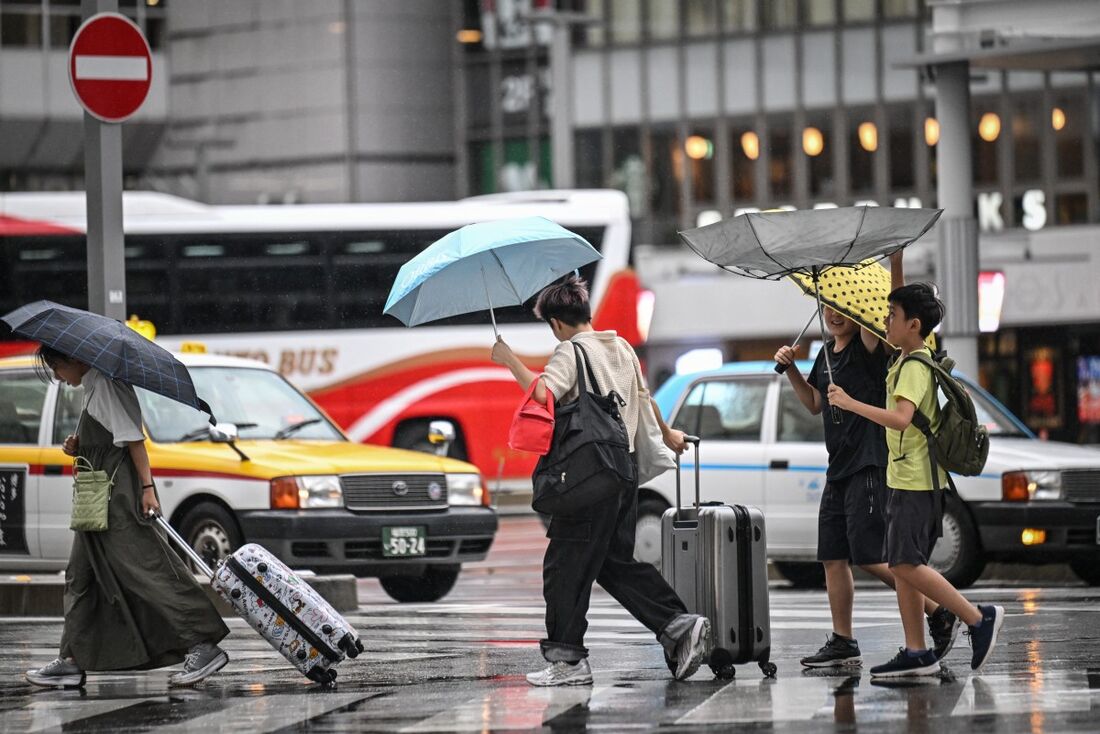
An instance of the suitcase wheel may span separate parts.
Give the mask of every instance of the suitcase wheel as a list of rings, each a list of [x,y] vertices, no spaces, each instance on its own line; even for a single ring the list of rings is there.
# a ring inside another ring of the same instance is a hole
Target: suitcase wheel
[[[723,680],[731,680],[735,678],[736,672],[736,667],[731,663],[730,663],[719,666],[710,666],[716,678]]]
[[[349,658],[356,659],[362,650],[362,644],[357,640],[353,640],[350,633],[346,633],[339,641],[338,646]]]
[[[332,635],[333,629],[331,625],[326,624],[322,626],[321,631],[326,635]]]
[[[261,573],[266,573],[268,569],[268,567],[266,563],[262,562],[257,565],[257,570]]]
[[[762,672],[768,678],[776,678],[777,670],[777,666],[771,662],[761,662],[759,665]]]
[[[315,667],[306,674],[309,679],[326,687],[334,684],[337,677],[337,671],[334,669],[323,670],[319,668]]]

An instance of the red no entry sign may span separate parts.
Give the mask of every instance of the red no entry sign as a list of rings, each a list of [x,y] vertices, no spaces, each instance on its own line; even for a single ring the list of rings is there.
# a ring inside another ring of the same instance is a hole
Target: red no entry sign
[[[88,113],[105,122],[115,123],[124,121],[137,111],[147,96],[152,78],[151,53],[147,42],[137,25],[122,15],[115,13],[100,13],[91,17],[80,26],[70,46],[69,59],[69,78],[75,96]]]

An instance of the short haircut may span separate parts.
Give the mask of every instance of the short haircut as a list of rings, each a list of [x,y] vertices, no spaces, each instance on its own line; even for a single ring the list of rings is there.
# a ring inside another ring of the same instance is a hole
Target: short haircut
[[[891,292],[888,297],[888,301],[898,306],[904,314],[907,320],[916,318],[920,320],[920,335],[926,338],[943,319],[945,312],[944,304],[937,298],[934,287],[927,283],[915,283],[899,287]]]
[[[574,327],[591,322],[592,317],[589,301],[589,294],[587,282],[575,275],[569,275],[564,279],[545,288],[539,293],[534,308],[534,314],[548,323],[552,318]]]

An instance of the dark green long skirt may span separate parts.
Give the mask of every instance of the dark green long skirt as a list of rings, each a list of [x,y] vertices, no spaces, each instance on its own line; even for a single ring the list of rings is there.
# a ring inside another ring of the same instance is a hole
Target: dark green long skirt
[[[118,466],[109,507],[109,529],[103,532],[76,532],[65,577],[65,621],[59,654],[73,659],[85,671],[132,670],[150,669],[178,664],[192,645],[202,642],[219,642],[229,631],[182,559],[172,550],[162,531],[141,516],[141,482],[127,447],[114,447],[111,433],[86,413],[81,423],[78,452],[96,468],[111,472]]]

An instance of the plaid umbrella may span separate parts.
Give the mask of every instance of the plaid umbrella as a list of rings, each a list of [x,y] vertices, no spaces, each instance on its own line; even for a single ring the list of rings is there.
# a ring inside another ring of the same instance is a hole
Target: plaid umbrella
[[[182,403],[211,415],[210,424],[217,424],[209,405],[197,396],[192,380],[185,366],[170,353],[117,320],[44,300],[23,306],[1,317],[17,335],[40,342],[74,359],[94,367],[108,376]]]

